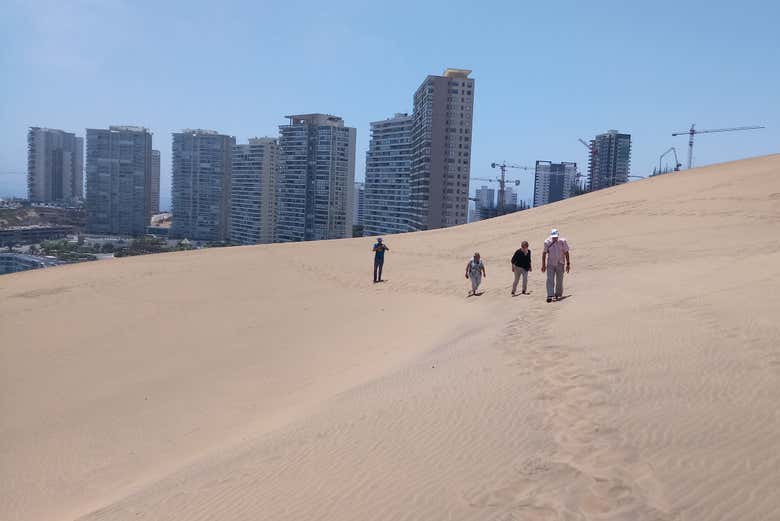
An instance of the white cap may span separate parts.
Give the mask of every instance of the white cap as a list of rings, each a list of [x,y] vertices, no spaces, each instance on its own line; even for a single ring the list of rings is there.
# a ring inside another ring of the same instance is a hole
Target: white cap
[[[550,233],[550,237],[558,237],[559,235],[559,233],[557,229],[555,228],[553,229],[552,229]]]

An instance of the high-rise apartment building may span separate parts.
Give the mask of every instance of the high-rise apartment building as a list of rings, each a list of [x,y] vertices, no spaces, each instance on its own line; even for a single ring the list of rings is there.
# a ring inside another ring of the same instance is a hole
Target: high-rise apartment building
[[[623,134],[615,130],[610,130],[606,133],[601,134],[591,141],[591,153],[589,161],[589,190],[597,190],[613,186],[627,182],[630,174],[631,134]]]
[[[160,151],[152,149],[152,167],[151,190],[151,214],[157,214],[160,210]]]
[[[506,186],[504,190],[504,208],[509,209],[516,208],[518,205],[518,195],[516,191],[512,187]]]
[[[366,156],[365,206],[364,215],[364,235],[380,235],[406,232],[410,230],[409,223],[410,174],[411,156],[411,134],[413,118],[406,114],[398,113],[391,118],[371,123],[371,138]]]
[[[358,225],[362,226],[364,224],[365,202],[365,182],[354,182],[353,201],[353,226]]]
[[[478,220],[486,219],[497,215],[496,208],[496,190],[483,185],[482,187],[475,190],[475,209]]]
[[[83,138],[74,136],[75,134],[60,130],[36,127],[30,127],[28,131],[28,199],[34,202],[63,202],[83,198],[83,151],[84,145]]]
[[[212,130],[186,129],[178,133],[173,133],[172,154],[172,223],[170,236],[174,238],[186,238],[194,240],[221,242],[229,239],[232,156],[235,138]]]
[[[535,207],[565,199],[570,197],[576,181],[577,169],[576,163],[570,162],[553,163],[549,161],[536,161],[535,171],[534,192],[533,206]]]
[[[240,244],[258,244],[275,242],[277,191],[279,176],[279,149],[277,139],[268,137],[249,139],[248,144],[238,144],[233,147],[230,228],[230,241]]]
[[[458,69],[447,69],[442,76],[428,76],[416,91],[414,97],[410,182],[410,227],[414,230],[432,229],[462,224],[467,221],[474,91],[474,79],[468,77],[471,71]]]
[[[86,205],[87,209],[87,229],[88,233],[131,235],[143,235],[150,221],[151,212],[152,148],[152,134],[147,128],[131,126],[112,126],[107,129],[87,129],[86,177],[87,181]]]
[[[330,239],[352,237],[352,232],[356,129],[351,127],[345,127],[341,117],[323,114],[288,115],[289,124],[280,126],[281,171],[278,196],[277,241],[284,242]]]

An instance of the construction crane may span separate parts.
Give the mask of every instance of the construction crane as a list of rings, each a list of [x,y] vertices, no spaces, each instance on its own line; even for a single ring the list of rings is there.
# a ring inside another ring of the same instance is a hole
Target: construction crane
[[[763,129],[763,126],[748,126],[728,128],[717,129],[695,130],[695,124],[692,124],[689,130],[672,133],[672,136],[686,135],[686,133],[689,137],[688,163],[687,168],[691,170],[693,162],[693,153],[694,135],[698,134],[735,131],[758,129]]]
[[[593,146],[582,139],[578,137],[578,141],[582,143],[593,155],[597,155],[597,149]]]
[[[675,160],[675,166],[674,171],[679,171],[681,166],[682,166],[678,158],[675,147],[671,147],[667,150],[662,154],[661,154],[659,158],[659,162],[658,173],[662,173],[662,162],[663,158],[671,152],[673,152]]]
[[[499,202],[498,200],[499,215],[503,215],[504,211],[504,188],[506,184],[513,184],[516,186],[520,186],[520,180],[512,180],[499,178],[485,178],[471,177],[470,179],[475,181],[498,182],[499,184]],[[472,200],[476,201],[476,198],[469,198]]]
[[[499,192],[498,203],[499,215],[504,215],[504,202],[506,178],[506,171],[508,168],[531,171],[535,171],[534,167],[516,165],[504,162],[498,163],[491,163],[491,168],[499,168],[501,173],[500,178],[495,181],[499,181]],[[514,181],[516,186],[520,184],[519,180]]]

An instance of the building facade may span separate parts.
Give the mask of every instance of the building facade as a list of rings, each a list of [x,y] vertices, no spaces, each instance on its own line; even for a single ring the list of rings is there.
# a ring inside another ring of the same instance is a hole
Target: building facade
[[[573,162],[569,162],[553,163],[549,161],[536,161],[535,171],[534,192],[533,206],[535,207],[562,200],[570,197],[575,186],[577,173],[577,165]]]
[[[398,113],[391,118],[371,123],[371,138],[366,156],[365,188],[364,232],[366,236],[402,233],[410,230],[409,217],[411,146],[411,135],[413,118],[406,113]]]
[[[87,232],[97,234],[132,235],[143,235],[149,223],[151,214],[152,156],[152,134],[147,128],[130,126],[112,126],[107,129],[87,129],[87,149],[86,166],[87,188],[86,200],[87,214]]]
[[[233,147],[230,228],[230,241],[240,244],[258,244],[275,242],[277,191],[279,176],[279,150],[277,138],[251,138],[247,144],[238,144]]]
[[[606,133],[601,134],[591,141],[591,153],[589,161],[589,171],[588,182],[590,191],[606,188],[627,182],[630,174],[631,134],[623,134],[615,130],[610,130]]]
[[[230,204],[232,173],[232,153],[236,138],[212,130],[186,129],[178,133],[173,133],[172,152],[172,224],[170,234],[172,238],[186,238],[192,240],[223,242],[229,240],[230,222]]]
[[[364,224],[365,202],[365,182],[354,182],[353,201],[353,226],[361,226]]]
[[[28,170],[27,175],[28,199],[33,202],[64,202],[83,199],[84,157],[84,142],[82,138],[61,130],[36,127],[30,127],[27,134],[28,148]]]
[[[160,151],[152,149],[152,167],[151,190],[151,214],[158,214],[160,211]]]
[[[463,224],[467,221],[474,91],[474,79],[468,77],[471,71],[458,69],[447,69],[442,76],[428,76],[415,92],[414,101],[411,153],[410,188],[410,228],[414,230],[425,230]]]
[[[352,236],[353,202],[356,135],[355,128],[345,127],[341,117],[323,114],[288,115],[289,124],[280,126],[279,144],[281,156],[281,171],[278,195],[277,241],[284,242],[345,238]]]
[[[475,190],[475,211],[477,220],[483,220],[497,215],[496,190],[483,185],[482,187]]]

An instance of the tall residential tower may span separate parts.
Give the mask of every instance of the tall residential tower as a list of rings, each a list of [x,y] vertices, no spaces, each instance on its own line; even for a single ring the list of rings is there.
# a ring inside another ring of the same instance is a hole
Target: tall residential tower
[[[235,138],[231,136],[220,134],[212,130],[186,129],[178,133],[173,133],[172,156],[172,224],[170,234],[172,238],[186,238],[196,240],[220,242],[228,240],[229,236],[232,154]]]
[[[352,230],[356,132],[355,128],[345,127],[341,117],[323,114],[288,115],[289,124],[280,126],[281,175],[279,184],[277,238],[278,242],[285,242],[330,239],[352,237]]]
[[[410,227],[414,230],[424,230],[464,224],[467,220],[474,91],[474,80],[468,77],[471,71],[458,69],[447,69],[442,76],[428,76],[414,94],[410,181]]]
[[[238,144],[233,147],[230,228],[230,241],[241,244],[271,243],[275,241],[277,187],[279,176],[279,156],[278,141],[273,138],[250,138],[248,144]]]
[[[611,130],[606,133],[598,135],[591,143],[591,153],[589,165],[589,187],[591,191],[626,183],[630,174],[631,134],[623,134],[615,130]]]
[[[144,127],[124,126],[112,126],[107,129],[87,129],[87,154],[86,161],[87,195],[86,199],[87,215],[87,229],[88,233],[131,235],[143,235],[149,223],[151,214],[152,180],[152,133]]]
[[[60,130],[36,127],[30,127],[28,131],[28,199],[34,202],[62,202],[83,198],[83,138],[74,136],[75,134]]]
[[[155,214],[159,213],[160,209],[160,151],[152,149],[152,167],[151,190],[151,213]]]
[[[570,197],[576,181],[577,171],[576,163],[570,162],[553,163],[549,161],[536,161],[534,187],[534,195],[533,206],[535,207],[562,200]]]
[[[364,228],[364,235],[380,235],[405,232],[409,231],[409,215],[411,144],[412,117],[406,114],[396,113],[395,117],[371,123],[371,140],[366,154]]]

